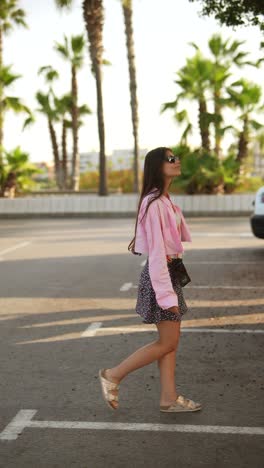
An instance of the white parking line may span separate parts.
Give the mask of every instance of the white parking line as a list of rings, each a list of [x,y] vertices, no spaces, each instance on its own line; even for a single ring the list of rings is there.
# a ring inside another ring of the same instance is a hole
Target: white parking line
[[[246,290],[244,289],[251,290],[264,290],[264,286],[249,286],[239,285],[241,286],[235,285],[194,285],[190,286],[188,283],[185,287],[189,289],[237,289],[242,290],[240,289]],[[123,292],[127,291],[133,288],[138,288],[138,285],[133,285],[132,281],[131,283],[125,283],[121,286],[120,291]]]
[[[186,285],[186,288],[193,289],[234,289],[245,290],[243,289],[252,290],[256,290],[254,289],[263,290],[264,288],[264,286],[248,286],[242,285],[238,286],[232,285],[209,285],[200,285],[192,286]]]
[[[121,286],[120,291],[126,291],[130,289],[131,287],[132,289],[133,283],[129,282],[130,283],[125,283]]]
[[[264,329],[248,329],[238,328],[234,329],[216,328],[207,328],[185,327],[181,326],[181,332],[186,333],[218,333],[243,333],[262,334],[264,333]],[[145,325],[126,326],[108,327],[102,327],[99,331],[98,336],[111,332],[116,333],[114,334],[121,333],[146,332],[157,329],[154,326],[154,324],[149,324]],[[95,336],[96,332],[95,333],[93,336]]]
[[[219,261],[215,260],[209,261],[204,261],[200,260],[194,261],[190,261],[183,259],[184,260],[184,264],[193,265],[201,265],[199,264],[208,265],[217,265],[215,264],[224,265],[259,265],[263,266],[263,262],[259,261],[233,261],[223,260]],[[144,267],[146,263],[146,260],[145,260],[139,265],[143,267]]]
[[[130,289],[139,287],[137,285],[133,285],[133,283],[131,282],[127,282],[129,283],[125,283],[121,286],[120,291],[128,291]]]
[[[228,264],[233,265],[259,265],[263,266],[263,262],[257,261],[216,261],[212,260],[214,261],[184,261],[185,264],[190,264],[188,265],[195,264],[204,264],[213,265],[217,264],[222,265]]]
[[[263,334],[264,333],[264,329],[222,329],[202,328],[187,328],[182,327],[181,330],[181,331],[186,332],[199,332],[219,333],[251,333],[256,334],[254,333],[259,333]]]
[[[254,237],[253,234],[254,233],[248,232],[237,233],[231,232],[192,232],[192,236],[195,237],[233,237],[231,238],[240,237]]]
[[[0,250],[0,255],[4,255],[8,253],[12,252],[18,249],[26,246],[30,244],[30,242],[24,242],[19,244],[18,244],[14,246],[1,251]]]
[[[37,412],[37,410],[26,409],[24,410],[20,410],[17,414],[0,434],[0,440],[16,440],[25,428],[47,428],[68,429],[105,430],[134,431],[167,432],[205,433],[220,434],[258,435],[264,435],[264,427],[207,425],[169,424],[152,423],[108,422],[70,421],[54,421],[32,420],[32,418]]]
[[[102,326],[102,322],[93,322],[92,324],[88,326],[86,330],[81,334],[82,337],[86,337],[95,336],[98,329]]]

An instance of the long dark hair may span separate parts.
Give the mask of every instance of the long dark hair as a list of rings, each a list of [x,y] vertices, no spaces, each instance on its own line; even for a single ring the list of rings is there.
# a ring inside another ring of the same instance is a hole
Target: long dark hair
[[[165,156],[167,151],[173,151],[167,147],[158,147],[148,152],[145,157],[144,163],[144,167],[142,187],[138,204],[134,235],[133,238],[128,246],[128,250],[132,252],[135,255],[142,255],[134,250],[135,246],[136,230],[137,230],[138,218],[140,207],[144,197],[153,189],[158,189],[157,196],[151,197],[149,201],[143,216],[140,221],[140,223],[146,214],[151,203],[162,195],[165,187],[165,181],[162,169],[164,161]]]

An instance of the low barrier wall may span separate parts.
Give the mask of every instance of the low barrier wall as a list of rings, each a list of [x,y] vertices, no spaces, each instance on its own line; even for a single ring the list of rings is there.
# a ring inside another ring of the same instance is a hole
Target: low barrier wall
[[[133,217],[136,212],[139,196],[132,194],[125,195],[121,194],[116,194],[107,196],[89,195],[58,195],[36,196],[12,199],[0,199],[0,217],[9,217],[58,216],[117,217]],[[202,215],[203,216],[248,215],[253,212],[253,201],[255,198],[255,193],[248,193],[244,194],[210,195],[170,195],[173,202],[180,206],[185,215],[190,216]]]

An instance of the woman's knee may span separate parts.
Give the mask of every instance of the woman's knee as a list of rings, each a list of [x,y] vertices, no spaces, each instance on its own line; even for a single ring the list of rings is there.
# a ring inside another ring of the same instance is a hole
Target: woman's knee
[[[157,341],[157,342],[162,349],[163,350],[163,354],[166,354],[173,351],[176,351],[178,343],[178,339],[172,338],[174,339],[170,339],[164,340],[159,338]]]
[[[161,322],[158,323],[157,326],[159,333],[159,339],[158,341],[164,350],[164,353],[167,353],[176,350],[178,344],[180,331],[180,323],[178,322],[164,321],[163,323]]]
[[[159,340],[159,343],[163,349],[165,355],[166,354],[170,352],[175,351],[176,351],[177,346],[177,342],[170,342],[164,343]]]

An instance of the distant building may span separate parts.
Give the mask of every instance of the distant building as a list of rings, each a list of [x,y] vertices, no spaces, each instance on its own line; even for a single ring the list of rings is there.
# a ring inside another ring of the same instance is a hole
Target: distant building
[[[257,146],[254,149],[253,158],[253,162],[252,175],[255,176],[259,176],[264,178],[264,155],[260,150],[259,145],[255,145]]]
[[[34,165],[39,169],[43,171],[42,173],[38,173],[33,175],[32,178],[36,181],[42,182],[45,181],[52,180],[54,177],[54,163],[52,162],[33,162]]]
[[[106,155],[108,167],[111,169],[116,170],[128,169],[133,167],[133,149],[119,149],[117,150],[113,150],[112,154]],[[90,170],[99,168],[99,152],[88,152],[86,153],[80,153],[80,173],[86,172]],[[146,149],[140,149],[139,153],[140,157],[140,167],[143,171],[144,158],[148,150]]]
[[[115,169],[120,170],[125,169],[129,169],[133,167],[133,149],[119,149],[117,150],[113,150],[112,154],[110,158],[110,159],[112,163],[112,168]],[[140,149],[139,152],[139,156],[140,168],[143,169],[144,159],[145,156],[148,150],[146,149]]]
[[[80,173],[88,172],[90,170],[99,168],[99,153],[94,151],[93,152],[81,153],[80,154]]]
[[[109,169],[118,170],[128,169],[133,167],[133,149],[119,149],[117,150],[113,150],[112,154],[106,155],[107,161],[107,166]],[[99,152],[94,151],[80,154],[80,173],[88,172],[99,168]],[[35,180],[40,181],[44,181],[54,179],[54,162],[35,162],[35,166],[43,170],[43,174],[36,174],[34,177]],[[143,170],[144,158],[148,150],[146,149],[140,149],[139,154],[139,161],[141,170]],[[71,172],[71,154],[69,154],[68,165],[68,174],[72,173]]]

